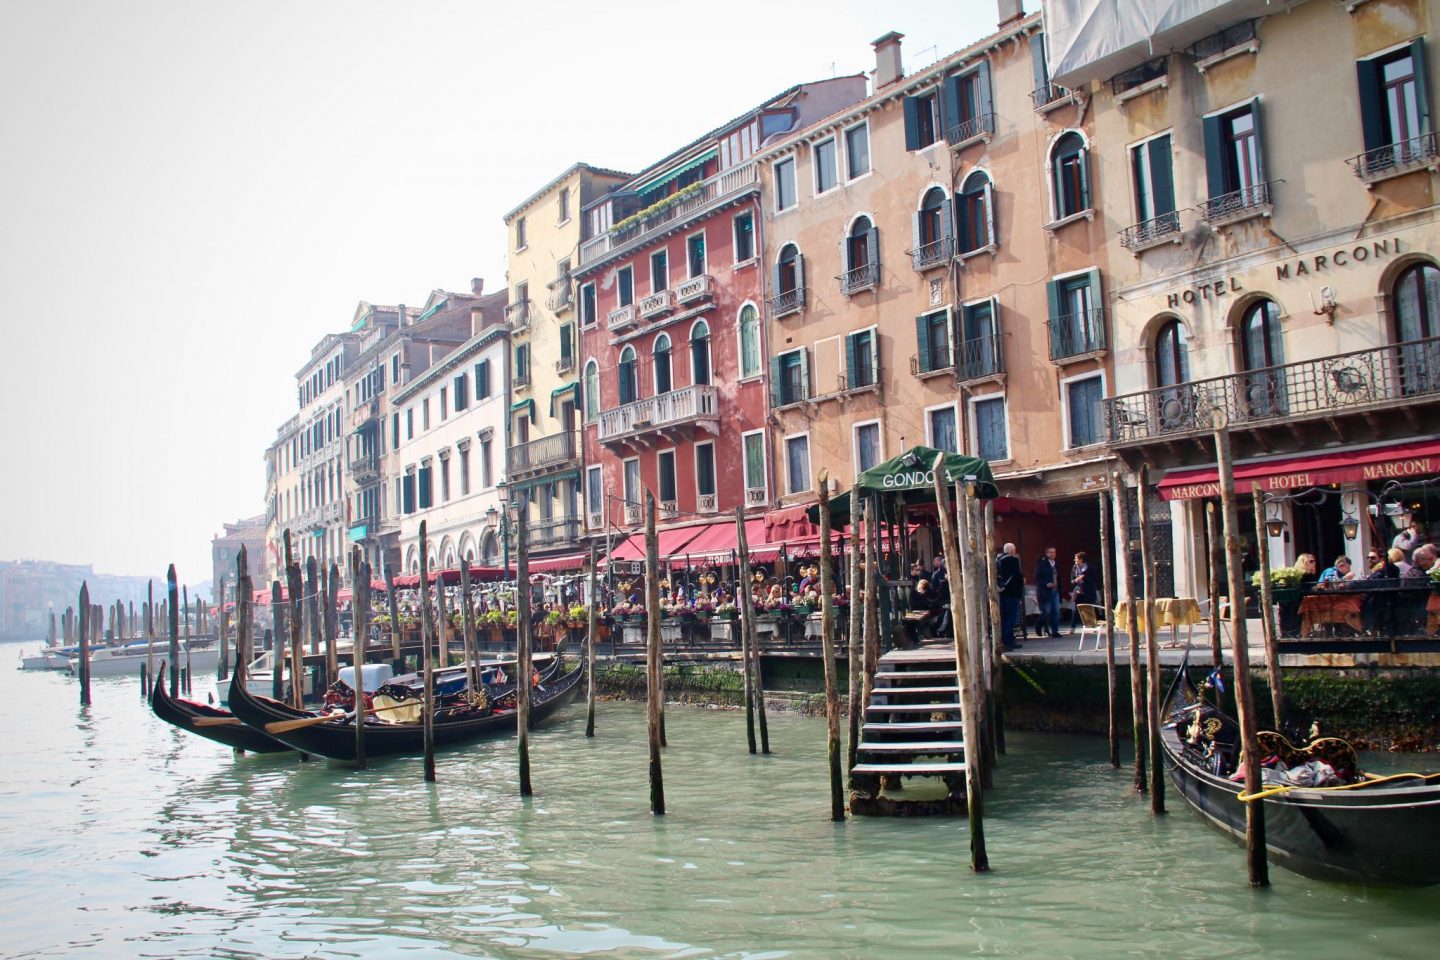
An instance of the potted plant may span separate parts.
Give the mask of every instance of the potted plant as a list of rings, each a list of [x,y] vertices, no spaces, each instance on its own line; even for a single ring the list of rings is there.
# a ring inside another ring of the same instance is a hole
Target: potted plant
[[[727,601],[716,606],[715,613],[720,619],[734,621],[738,616],[738,608],[736,604],[732,602]]]
[[[569,607],[567,612],[568,622],[571,627],[578,628],[583,628],[588,626],[588,608],[582,604],[576,604]]]
[[[703,623],[708,623],[715,612],[715,603],[707,596],[701,596],[694,601],[693,610],[695,617]]]
[[[1438,564],[1430,570],[1428,576],[1434,593],[1440,594],[1440,564]]]
[[[1299,601],[1301,593],[1301,585],[1304,572],[1297,567],[1281,567],[1270,570],[1270,579],[1272,599],[1275,603],[1286,603]],[[1261,574],[1257,570],[1251,577],[1251,585],[1258,591],[1261,586]]]

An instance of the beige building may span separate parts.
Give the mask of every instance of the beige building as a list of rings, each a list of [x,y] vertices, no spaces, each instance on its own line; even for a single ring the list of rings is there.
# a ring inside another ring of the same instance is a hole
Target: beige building
[[[1292,563],[1300,551],[1320,555],[1322,568],[1342,552],[1363,567],[1368,547],[1389,545],[1398,525],[1413,515],[1429,538],[1440,535],[1440,442],[1440,266],[1435,199],[1439,162],[1429,89],[1435,84],[1425,53],[1432,14],[1423,0],[1271,5],[1239,1],[1198,3],[1197,16],[1146,28],[1119,17],[1111,37],[1057,36],[1051,56],[1059,80],[1086,90],[1094,119],[1096,175],[1108,185],[1100,215],[1109,244],[1116,369],[1107,407],[1106,438],[1131,469],[1149,463],[1156,488],[1156,535],[1163,559],[1162,594],[1203,595],[1206,573],[1205,506],[1218,498],[1211,420],[1218,412],[1231,429],[1248,544],[1256,541],[1249,491],[1258,484],[1272,528],[1265,536],[1272,564]],[[1081,2],[1046,3],[1049,19],[1070,23]]]
[[[919,444],[978,455],[989,461],[1006,494],[1019,500],[1002,517],[1002,536],[1017,540],[1030,557],[1063,535],[1062,549],[1099,549],[1095,491],[1107,473],[1102,401],[1109,381],[1105,226],[1096,217],[1100,184],[1089,159],[1092,116],[1083,101],[1049,85],[1044,72],[1040,17],[1019,15],[1019,4],[1001,3],[998,31],[908,77],[900,72],[900,35],[877,39],[874,94],[761,154],[767,207],[763,235],[768,272],[767,310],[772,402],[779,426],[773,452],[774,479],[784,505],[814,499],[814,475],[823,466],[842,489],[860,471]]]
[[[549,566],[579,566],[579,542],[583,534],[581,499],[582,452],[578,432],[580,310],[595,311],[593,295],[587,304],[578,304],[570,270],[578,261],[582,207],[627,179],[629,175],[577,163],[506,214],[510,299],[505,318],[510,330],[509,381],[511,390],[504,435],[506,498],[527,510],[529,548],[539,562],[549,555]]]

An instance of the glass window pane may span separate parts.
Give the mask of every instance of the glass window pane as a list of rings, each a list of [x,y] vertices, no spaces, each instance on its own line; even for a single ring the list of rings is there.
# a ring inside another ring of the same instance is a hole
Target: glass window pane
[[[868,127],[863,125],[852,129],[846,132],[847,150],[847,164],[848,178],[853,179],[869,171],[870,167],[868,136]]]
[[[986,460],[994,461],[1008,459],[1008,449],[1005,419],[1005,402],[1002,397],[975,402],[974,407],[976,430],[977,455]]]
[[[857,472],[862,472],[871,468],[879,463],[880,441],[879,443],[880,429],[878,424],[871,423],[856,427]]]
[[[816,193],[823,193],[836,185],[837,179],[836,156],[836,145],[834,139],[825,141],[815,146],[814,157],[816,176]]]
[[[808,436],[790,438],[786,441],[787,457],[787,470],[788,492],[797,493],[810,489]]]
[[[931,441],[930,446],[940,450],[958,453],[958,434],[954,407],[930,411],[929,418]]]
[[[763,434],[756,433],[744,436],[745,481],[747,489],[761,489],[765,488],[764,475],[764,465]]]

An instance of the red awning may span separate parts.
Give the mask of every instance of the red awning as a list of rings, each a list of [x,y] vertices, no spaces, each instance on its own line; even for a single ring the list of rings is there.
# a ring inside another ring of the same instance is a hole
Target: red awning
[[[685,547],[685,554],[696,559],[705,559],[728,560],[737,546],[737,531],[734,521],[723,521],[710,524]],[[747,543],[753,553],[757,545],[765,540],[765,525],[762,519],[745,520],[745,527]]]
[[[537,573],[578,570],[583,569],[587,554],[574,554],[570,555],[533,560],[528,563],[529,572]]]
[[[1256,483],[1265,492],[1286,492],[1328,484],[1396,480],[1440,475],[1440,438],[1360,450],[1333,451],[1321,454],[1238,464],[1234,470],[1236,494],[1248,494]],[[1218,469],[1213,467],[1169,472],[1157,487],[1165,500],[1210,498],[1220,496]]]
[[[768,512],[764,518],[767,542],[776,544],[795,539],[819,539],[819,526],[809,520],[808,512],[810,504],[779,509]]]
[[[1040,515],[1049,515],[1049,504],[1044,501],[1006,497],[1001,496],[991,501],[995,513],[999,515],[1029,514]]]
[[[659,530],[657,536],[658,557],[665,558],[683,555],[688,544],[711,525],[707,524],[673,529]],[[624,542],[613,549],[606,561],[636,561],[645,559],[645,539],[643,533],[634,533]]]

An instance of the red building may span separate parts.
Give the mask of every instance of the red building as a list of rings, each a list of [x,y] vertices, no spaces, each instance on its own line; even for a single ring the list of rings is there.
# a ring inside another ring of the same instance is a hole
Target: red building
[[[760,180],[752,155],[767,141],[809,125],[865,97],[863,75],[799,85],[679,149],[583,209],[582,240],[575,276],[581,325],[582,385],[587,529],[595,537],[641,525],[645,490],[653,492],[660,506],[662,526],[677,527],[721,517],[739,505],[762,512],[775,492],[768,456],[767,348],[764,337]]]

